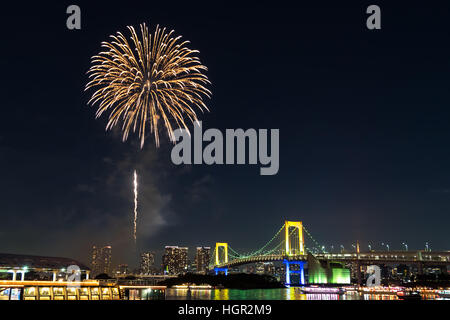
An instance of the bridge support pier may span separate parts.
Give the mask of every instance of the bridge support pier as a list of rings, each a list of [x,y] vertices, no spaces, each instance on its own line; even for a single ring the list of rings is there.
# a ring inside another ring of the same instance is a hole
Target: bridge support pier
[[[226,277],[228,274],[228,268],[223,268],[215,267],[214,270],[215,271],[215,275],[218,275],[219,272],[224,272]]]
[[[286,274],[285,285],[291,285],[290,276],[292,274],[299,274],[300,276],[300,283],[298,284],[305,285],[304,268],[304,261],[289,261],[285,259],[284,261],[283,259],[283,264],[285,264],[285,270]],[[291,270],[290,265],[297,265],[299,266],[299,270]]]

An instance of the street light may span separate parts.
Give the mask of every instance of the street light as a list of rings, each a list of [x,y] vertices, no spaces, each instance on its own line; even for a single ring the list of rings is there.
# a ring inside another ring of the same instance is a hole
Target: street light
[[[405,246],[405,251],[408,251],[408,246],[405,242],[401,243]]]

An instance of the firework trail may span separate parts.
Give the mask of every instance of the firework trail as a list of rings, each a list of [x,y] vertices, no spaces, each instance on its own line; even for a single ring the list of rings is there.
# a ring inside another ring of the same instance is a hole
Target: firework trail
[[[197,55],[199,51],[187,48],[188,41],[180,41],[181,36],[174,37],[174,31],[167,32],[165,28],[161,29],[158,25],[152,35],[145,24],[140,24],[140,36],[132,26],[127,26],[131,34],[129,40],[120,32],[110,36],[113,39],[109,42],[102,42],[102,46],[105,50],[92,57],[91,66],[88,72],[90,80],[87,84],[85,90],[92,88],[96,89],[88,103],[92,105],[98,103],[96,119],[108,110],[109,114],[106,130],[111,129],[120,122],[123,135],[123,141],[127,140],[129,133],[138,131],[141,147],[143,148],[146,133],[149,129],[154,135],[156,146],[159,146],[158,121],[162,120],[170,140],[175,144],[174,129],[175,122],[177,127],[187,129],[186,119],[192,123],[198,120],[195,109],[209,111],[203,100],[203,96],[210,97],[211,93],[206,87],[210,82],[204,73],[207,69],[200,61]]]
[[[138,216],[137,207],[138,203],[137,184],[137,173],[135,169],[134,174],[134,241],[136,245],[137,239],[137,214]]]

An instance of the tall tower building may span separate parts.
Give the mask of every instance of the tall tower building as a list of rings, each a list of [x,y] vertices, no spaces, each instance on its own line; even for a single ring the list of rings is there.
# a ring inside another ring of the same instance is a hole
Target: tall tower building
[[[151,272],[151,270],[154,264],[154,253],[152,252],[143,252],[142,254],[141,252],[140,268],[140,272],[143,274],[150,274]]]
[[[118,275],[125,275],[129,274],[129,268],[127,264],[119,264],[117,267],[116,271],[115,269],[115,274]]]
[[[104,273],[110,275],[111,270],[111,266],[112,248],[111,246],[98,247],[94,245],[92,251],[92,261],[91,265],[92,269],[92,273],[94,277],[99,274]]]
[[[188,247],[180,247],[179,250],[179,263],[180,273],[186,272],[188,268],[189,263],[188,256]]]
[[[197,247],[195,260],[196,262],[196,269],[198,273],[205,273],[207,272],[210,260],[210,254],[211,248],[209,247]]]
[[[164,272],[170,274],[178,274],[186,272],[188,267],[188,247],[169,246],[165,246],[165,252],[163,256],[163,264]]]

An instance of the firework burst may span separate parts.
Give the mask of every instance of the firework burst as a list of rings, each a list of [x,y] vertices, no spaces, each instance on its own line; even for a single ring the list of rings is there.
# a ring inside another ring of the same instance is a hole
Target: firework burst
[[[88,72],[90,80],[86,86],[86,90],[90,88],[96,89],[89,101],[91,105],[98,103],[96,118],[108,111],[110,115],[105,130],[111,129],[120,123],[123,134],[123,141],[127,140],[130,130],[139,134],[141,147],[143,147],[146,133],[149,129],[154,135],[156,146],[159,146],[158,121],[162,120],[168,134],[170,141],[175,142],[174,129],[182,127],[188,130],[186,120],[193,122],[198,120],[196,111],[209,111],[203,100],[203,96],[210,97],[211,93],[206,87],[210,82],[204,73],[207,69],[196,56],[200,51],[188,49],[189,41],[181,41],[181,36],[174,37],[174,31],[166,32],[166,28],[157,27],[152,35],[145,24],[140,24],[140,37],[132,26],[128,26],[131,36],[129,42],[121,32],[110,36],[113,40],[101,43],[106,50],[92,57],[92,65]]]

